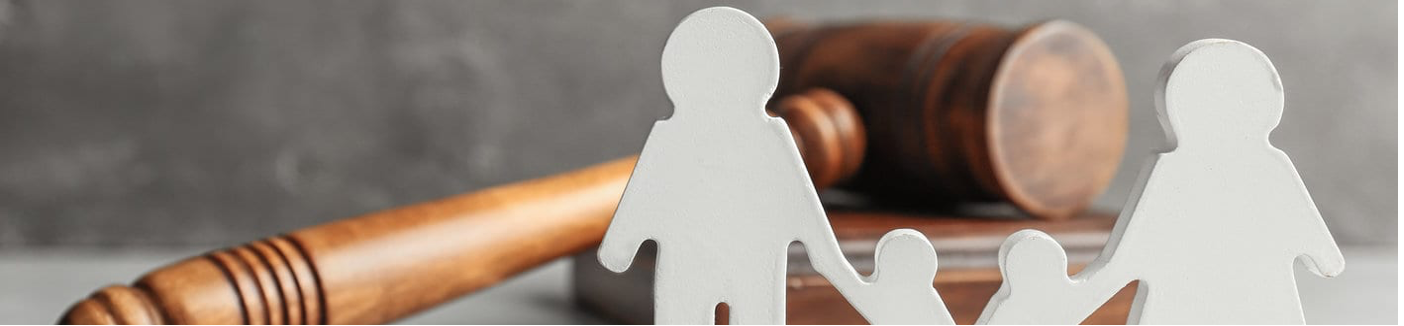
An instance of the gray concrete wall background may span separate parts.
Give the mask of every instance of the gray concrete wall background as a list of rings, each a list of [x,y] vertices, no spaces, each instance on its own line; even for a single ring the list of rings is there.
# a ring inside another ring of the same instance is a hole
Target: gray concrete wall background
[[[1059,17],[1083,24],[1103,36],[1122,63],[1132,100],[1130,148],[1112,189],[1097,202],[1100,207],[1120,207],[1139,164],[1164,138],[1151,107],[1152,83],[1163,61],[1180,45],[1204,37],[1241,39],[1260,48],[1275,61],[1287,92],[1287,109],[1272,141],[1291,155],[1338,241],[1348,244],[1392,244],[1397,242],[1397,3],[1390,1],[917,1],[825,2],[425,1],[122,1],[15,1],[8,6],[0,54],[0,249],[48,246],[226,245],[358,214],[577,168],[638,151],[651,123],[671,110],[658,79],[658,54],[673,25],[690,11],[713,5],[731,5],[761,16],[786,15],[801,19],[946,18],[1015,25]]]

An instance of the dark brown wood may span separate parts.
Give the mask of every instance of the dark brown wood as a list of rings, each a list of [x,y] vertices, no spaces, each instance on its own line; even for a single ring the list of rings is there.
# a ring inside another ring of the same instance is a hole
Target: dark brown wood
[[[1018,230],[1031,228],[1043,230],[1058,239],[1069,253],[1070,273],[1078,271],[1101,250],[1115,222],[1115,214],[1092,213],[1062,221],[1025,220],[1012,216],[959,216],[925,213],[903,213],[886,211],[829,209],[830,221],[844,253],[857,269],[865,273],[872,271],[873,249],[884,234],[896,228],[914,228],[930,238],[937,251],[941,266],[932,282],[958,324],[973,324],[1002,282],[997,262],[998,247],[1008,235]],[[593,251],[577,254],[572,276],[576,301],[582,306],[617,322],[646,324],[652,321],[652,285],[655,248],[649,246],[640,252],[631,269],[621,274],[614,274],[597,265]],[[789,258],[786,294],[787,324],[863,324],[867,323],[829,282],[810,268],[807,253],[792,251]],[[1134,283],[1119,292],[1084,322],[1088,324],[1125,324],[1135,289]],[[727,310],[719,309],[718,323],[725,322]]]
[[[981,201],[1009,201],[1035,217],[1054,220],[1076,215],[1107,187],[1121,158],[1127,130],[1127,102],[1122,74],[1113,55],[1095,34],[1073,23],[1056,20],[1016,29],[957,22],[875,22],[812,27],[784,19],[770,21],[781,56],[782,75],[776,98],[820,87],[831,89],[852,101],[867,126],[868,147],[862,168],[848,186],[871,193],[884,200],[903,199],[929,204]]]

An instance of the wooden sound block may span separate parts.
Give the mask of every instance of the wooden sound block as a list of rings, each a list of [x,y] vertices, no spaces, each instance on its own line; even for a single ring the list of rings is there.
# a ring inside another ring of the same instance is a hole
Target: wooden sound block
[[[998,248],[1008,235],[1023,229],[1039,229],[1053,236],[1067,249],[1071,273],[1076,272],[1098,255],[1113,227],[1116,215],[1108,213],[1089,213],[1064,221],[1051,222],[1015,217],[1008,218],[936,216],[926,214],[862,211],[841,211],[829,210],[830,221],[844,254],[857,269],[866,274],[873,270],[873,248],[884,233],[899,228],[913,228],[926,235],[937,250],[939,269],[933,283],[958,324],[973,324],[991,297],[1002,284],[997,261]],[[589,250],[575,256],[572,271],[574,295],[578,304],[589,310],[621,323],[648,324],[653,321],[653,270],[656,246],[649,241],[639,253],[631,268],[626,273],[616,274],[604,269],[596,260],[595,250]],[[790,248],[787,282],[787,322],[791,324],[863,324],[867,323],[824,278],[813,271],[803,249],[795,245]],[[1124,324],[1135,290],[1134,282],[1122,290],[1083,323],[1089,324]],[[719,322],[726,320],[725,307],[719,307]]]

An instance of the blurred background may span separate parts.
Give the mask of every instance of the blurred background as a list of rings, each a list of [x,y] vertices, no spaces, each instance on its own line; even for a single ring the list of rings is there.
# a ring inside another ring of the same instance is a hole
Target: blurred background
[[[659,53],[673,26],[688,13],[708,6],[729,5],[762,17],[786,16],[807,21],[934,18],[989,22],[1011,27],[1059,17],[1081,24],[1103,37],[1121,63],[1131,100],[1129,145],[1113,186],[1095,204],[1112,211],[1122,206],[1140,165],[1164,140],[1152,106],[1152,85],[1165,59],[1181,45],[1201,38],[1230,38],[1253,44],[1271,57],[1281,74],[1288,106],[1271,142],[1290,154],[1337,241],[1353,256],[1371,257],[1346,272],[1395,276],[1398,233],[1397,3],[1393,1],[863,1],[730,1],[724,2],[530,1],[121,1],[0,1],[0,322],[50,323],[71,303],[104,284],[125,282],[161,264],[216,248],[351,216],[574,169],[638,152],[653,122],[671,112],[658,73]],[[1304,295],[1311,322],[1396,323],[1397,283],[1378,285],[1364,305],[1380,309],[1323,320],[1346,305]],[[475,315],[466,312],[505,304],[471,299],[407,322],[568,322],[527,313]],[[565,289],[563,277],[534,273],[516,281],[528,292],[498,291],[544,308],[569,305],[551,295]]]

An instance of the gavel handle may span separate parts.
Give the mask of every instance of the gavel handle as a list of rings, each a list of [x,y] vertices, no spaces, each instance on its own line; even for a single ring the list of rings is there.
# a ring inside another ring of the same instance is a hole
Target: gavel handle
[[[495,284],[515,274],[595,245],[601,240],[638,157],[629,157],[555,176],[523,182],[325,224],[180,261],[146,274],[131,286],[110,286],[73,305],[60,322],[68,324],[378,324],[388,322]]]

